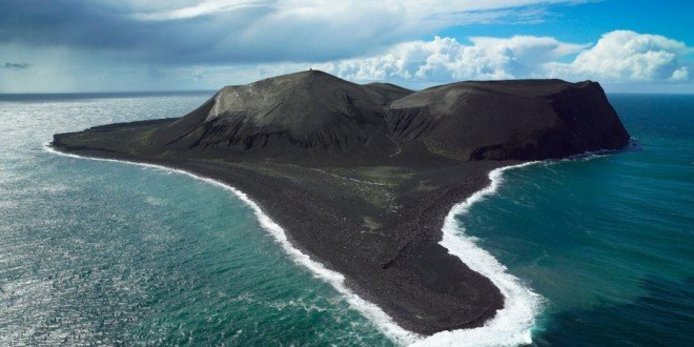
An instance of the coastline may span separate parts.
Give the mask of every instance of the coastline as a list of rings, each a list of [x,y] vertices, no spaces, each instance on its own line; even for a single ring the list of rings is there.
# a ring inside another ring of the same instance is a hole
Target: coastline
[[[351,291],[344,283],[345,279],[344,275],[329,269],[292,245],[282,227],[276,223],[266,214],[262,211],[260,207],[243,192],[228,184],[211,178],[205,177],[180,169],[154,164],[132,161],[78,155],[57,150],[48,143],[44,143],[43,148],[49,153],[61,156],[85,160],[103,161],[124,164],[139,166],[165,171],[187,176],[219,187],[230,192],[236,197],[253,210],[262,228],[269,232],[292,261],[312,272],[313,275],[328,283],[345,297],[346,301],[354,308],[374,323],[378,330],[395,342],[401,345],[409,345],[421,340],[422,336],[404,329],[395,323],[382,309]]]
[[[506,272],[506,268],[489,253],[476,245],[474,238],[464,235],[464,227],[455,220],[455,216],[467,212],[470,206],[495,193],[503,181],[503,171],[540,163],[536,161],[497,167],[487,172],[489,184],[467,196],[462,202],[455,203],[445,217],[441,231],[441,239],[438,243],[472,270],[489,279],[501,292],[504,298],[504,305],[491,317],[483,321],[483,325],[476,327],[441,331],[428,336],[422,335],[403,328],[379,306],[364,298],[356,291],[349,288],[344,275],[317,261],[294,245],[285,230],[265,213],[256,202],[250,199],[247,194],[228,183],[181,169],[168,166],[136,161],[81,155],[60,151],[47,142],[43,147],[46,151],[57,155],[86,160],[104,161],[136,165],[185,175],[220,187],[231,192],[253,210],[262,227],[271,234],[276,241],[293,261],[309,270],[318,278],[330,284],[342,295],[351,306],[373,322],[377,329],[396,343],[402,345],[428,346],[433,345],[454,345],[463,340],[475,345],[511,345],[528,344],[532,342],[531,331],[542,299],[530,289],[523,286],[518,278]]]
[[[471,207],[476,203],[496,194],[504,182],[503,174],[507,171],[539,164],[545,161],[532,161],[523,163],[501,167],[489,172],[489,185],[477,191],[461,202],[452,207],[445,220],[442,232],[442,239],[439,243],[472,269],[487,277],[499,288],[505,299],[504,307],[498,311],[496,316],[486,322],[484,327],[440,332],[429,337],[421,343],[415,343],[414,346],[428,346],[455,345],[454,341],[485,341],[478,344],[472,342],[472,346],[528,345],[532,343],[532,330],[536,324],[535,319],[541,311],[542,297],[530,288],[524,286],[518,278],[507,272],[507,268],[502,264],[489,252],[476,245],[476,239],[465,234],[465,226],[456,220],[456,216],[468,214]]]
[[[629,137],[598,83],[588,81],[573,83],[557,80],[532,80],[481,82],[462,82],[416,91],[388,85],[358,85],[319,71],[304,71],[263,80],[243,86],[225,87],[199,107],[183,117],[102,125],[78,132],[55,134],[51,145],[63,151],[79,155],[148,163],[171,167],[228,184],[250,197],[283,231],[288,241],[312,258],[344,277],[344,286],[379,307],[402,328],[426,337],[449,331],[491,326],[499,311],[518,304],[509,298],[526,295],[522,317],[532,317],[532,295],[524,292],[513,277],[504,278],[504,267],[486,252],[470,252],[479,248],[472,243],[456,243],[450,220],[451,208],[473,196],[472,201],[495,189],[500,167],[551,158],[560,158],[589,150],[623,148]],[[461,259],[474,263],[472,268]]]

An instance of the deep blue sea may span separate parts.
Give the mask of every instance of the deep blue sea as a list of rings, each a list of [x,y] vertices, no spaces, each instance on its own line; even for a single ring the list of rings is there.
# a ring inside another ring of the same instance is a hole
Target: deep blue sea
[[[298,261],[262,226],[252,208],[228,190],[188,176],[154,168],[60,156],[46,151],[43,146],[57,132],[74,131],[105,123],[180,116],[206,100],[210,93],[176,94],[32,95],[0,96],[0,345],[215,345],[388,346],[410,340],[399,337]],[[612,95],[608,96],[639,145],[633,150],[572,160],[541,163],[505,171],[500,188],[456,217],[462,231],[497,259],[526,288],[540,295],[532,331],[532,345],[577,346],[679,346],[694,345],[694,169],[694,96],[660,95]],[[479,333],[475,339],[448,340],[462,346],[501,340]]]

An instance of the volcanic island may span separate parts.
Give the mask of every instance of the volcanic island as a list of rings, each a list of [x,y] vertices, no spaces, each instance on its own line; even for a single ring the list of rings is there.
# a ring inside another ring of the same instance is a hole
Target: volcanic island
[[[332,270],[344,274],[346,285],[355,293],[379,306],[403,328],[426,336],[441,331],[482,326],[504,306],[504,297],[491,280],[472,270],[440,244],[444,219],[453,206],[489,184],[489,172],[497,168],[537,160],[562,158],[591,151],[621,149],[629,144],[630,137],[599,84],[591,81],[572,83],[556,80],[465,81],[414,91],[386,83],[356,84],[314,69],[266,79],[245,85],[224,87],[198,108],[182,117],[104,125],[73,133],[55,134],[51,146],[58,151],[84,156],[154,164],[182,170],[220,181],[241,190],[285,230],[292,245]]]

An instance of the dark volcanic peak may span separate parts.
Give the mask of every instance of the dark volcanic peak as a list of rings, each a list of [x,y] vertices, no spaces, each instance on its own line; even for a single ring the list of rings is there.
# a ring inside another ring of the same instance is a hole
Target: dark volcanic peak
[[[349,150],[363,150],[376,143],[378,151],[387,150],[394,145],[387,140],[384,117],[385,105],[394,95],[401,96],[404,92],[382,88],[358,85],[319,71],[305,71],[297,73],[266,79],[246,85],[224,87],[202,107],[192,112],[162,131],[162,135],[170,139],[168,143],[177,147],[193,148],[198,147],[220,150],[247,151],[262,149],[276,152],[297,147],[313,151],[342,152]]]
[[[253,153],[252,156],[286,157],[296,161],[298,157],[318,158],[328,156],[334,161],[343,158],[361,157],[363,161],[442,160],[516,159],[520,160],[553,158],[604,148],[616,148],[626,145],[629,138],[599,85],[594,82],[571,83],[559,80],[469,81],[439,86],[416,92],[388,83],[355,84],[320,71],[304,71],[266,79],[246,85],[225,87],[204,105],[156,134],[165,146],[178,150],[195,150],[215,152],[219,155]]]
[[[224,87],[199,108],[167,126],[163,126],[147,134],[146,143],[136,147],[143,154],[191,152],[198,156],[207,158],[238,156],[247,160],[267,160],[311,164],[330,163],[343,166],[380,164],[385,165],[434,164],[487,159],[502,160],[534,160],[559,157],[602,149],[615,149],[627,145],[629,137],[598,83],[589,81],[574,83],[558,80],[470,81],[438,86],[415,92],[389,83],[356,84],[320,71],[305,71],[262,80],[246,85]]]
[[[74,133],[54,135],[53,146],[59,150],[84,155],[151,163],[182,169],[228,183],[246,193],[286,231],[293,244],[346,277],[346,285],[381,307],[404,328],[427,335],[443,330],[481,326],[504,306],[504,297],[492,281],[467,266],[439,244],[443,221],[453,205],[488,184],[489,170],[521,161],[559,157],[600,149],[614,149],[627,145],[629,137],[599,85],[593,82],[570,83],[558,80],[534,80],[455,83],[415,92],[386,83],[355,84],[318,71],[307,71],[222,89],[200,107],[181,118],[106,125]]]

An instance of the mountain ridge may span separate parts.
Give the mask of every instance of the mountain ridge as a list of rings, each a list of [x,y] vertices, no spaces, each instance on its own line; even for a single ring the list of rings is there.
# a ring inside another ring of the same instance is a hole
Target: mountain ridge
[[[312,70],[266,79],[245,85],[223,87],[197,109],[151,134],[153,150],[213,152],[217,156],[256,157],[277,160],[286,156],[289,161],[320,162],[326,160],[339,164],[342,157],[349,166],[358,156],[367,163],[378,162],[400,163],[415,159],[424,162],[491,160],[537,160],[554,158],[603,149],[618,149],[628,144],[629,136],[598,83],[590,81],[573,83],[555,80],[464,81],[413,91],[388,83],[355,84],[320,71]]]

